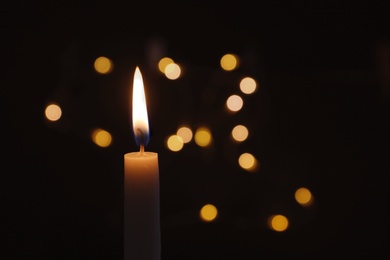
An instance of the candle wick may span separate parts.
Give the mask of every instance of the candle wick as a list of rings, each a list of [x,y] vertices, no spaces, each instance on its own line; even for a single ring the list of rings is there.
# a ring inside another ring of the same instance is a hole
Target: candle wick
[[[137,128],[138,133],[139,131],[140,137],[140,154],[143,155],[144,151],[145,136],[143,132],[142,132],[140,128]]]

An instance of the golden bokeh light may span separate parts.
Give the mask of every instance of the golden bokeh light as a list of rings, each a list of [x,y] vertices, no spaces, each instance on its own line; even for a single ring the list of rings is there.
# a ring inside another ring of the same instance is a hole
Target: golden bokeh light
[[[165,68],[164,72],[166,77],[171,80],[175,80],[179,78],[181,74],[181,69],[179,65],[175,63],[169,63]]]
[[[110,73],[113,69],[113,64],[111,60],[109,58],[101,56],[96,59],[94,63],[94,67],[96,71],[97,72],[101,74],[106,74]]]
[[[209,129],[205,127],[201,127],[196,130],[194,140],[195,138],[195,142],[198,146],[205,147],[211,144],[212,138],[212,137],[211,133]]]
[[[230,54],[227,54],[223,55],[220,61],[220,65],[222,69],[227,71],[231,71],[237,68],[239,64],[239,59],[237,55],[228,53]]]
[[[93,131],[91,137],[93,142],[97,145],[104,148],[110,146],[112,142],[112,137],[110,133],[108,131],[98,128]]]
[[[214,205],[210,204],[207,204],[203,206],[200,211],[200,215],[199,213],[201,219],[206,222],[210,222],[215,220],[218,214],[218,210],[217,209]]]
[[[271,215],[268,219],[268,227],[273,230],[278,232],[282,232],[288,229],[289,223],[288,219],[284,215],[278,214],[275,215]]]
[[[165,70],[167,66],[168,65],[172,63],[174,63],[173,59],[172,59],[168,57],[165,57],[161,59],[160,60],[158,63],[158,68],[160,72],[165,74]]]
[[[243,99],[238,95],[232,95],[227,99],[226,104],[227,108],[231,111],[236,112],[240,110],[243,106]]]
[[[245,94],[250,94],[254,93],[257,87],[257,83],[256,82],[253,78],[249,77],[244,77],[240,82],[240,90]]]
[[[60,106],[56,104],[53,103],[53,104],[48,105],[45,110],[45,116],[48,120],[53,121],[57,121],[61,118],[62,114],[62,111]]]
[[[183,148],[184,144],[183,140],[180,136],[176,135],[172,135],[170,136],[169,136],[166,142],[166,145],[168,149],[174,152],[178,152],[179,151]]]
[[[181,137],[184,143],[187,143],[191,141],[193,136],[192,130],[188,127],[187,126],[183,126],[178,129],[176,134]]]
[[[306,187],[302,187],[296,190],[294,195],[295,197],[295,199],[300,205],[305,206],[309,206],[311,205],[313,201],[313,197],[312,194],[309,189],[305,188]]]
[[[239,156],[238,163],[240,167],[248,171],[253,172],[257,170],[258,168],[258,163],[257,159],[251,154],[249,153],[244,153]]]
[[[236,125],[233,129],[231,133],[232,137],[235,141],[240,142],[244,141],[248,138],[249,132],[247,128],[243,125]]]

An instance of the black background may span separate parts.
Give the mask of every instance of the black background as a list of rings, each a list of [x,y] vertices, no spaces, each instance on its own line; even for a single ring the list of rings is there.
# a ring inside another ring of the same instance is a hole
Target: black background
[[[151,125],[151,136],[147,150],[159,152],[162,244],[162,259],[371,259],[388,254],[389,215],[388,168],[388,115],[390,100],[390,6],[387,1],[356,2],[352,1],[225,1],[201,2],[183,1],[162,3],[98,1],[94,3],[77,1],[17,1],[0,6],[1,60],[0,108],[1,112],[1,169],[0,253],[7,259],[123,259],[123,153],[138,150],[133,139],[128,112],[131,81],[135,66],[140,66],[148,92],[148,109]],[[204,149],[191,142],[179,153],[169,152],[164,145],[165,140],[183,122],[194,128],[204,124],[212,129],[214,142],[211,148]],[[238,92],[238,79],[249,74],[258,80],[259,88],[255,95],[246,96],[243,110],[233,116],[222,109],[227,96]],[[183,77],[176,81],[168,80],[156,72],[151,53],[159,45],[161,55],[170,56],[183,67]],[[101,127],[112,132],[114,142],[108,149],[99,148],[90,141],[89,134],[94,127]],[[248,173],[237,166],[236,157],[247,150],[259,159],[262,168],[256,173]],[[276,233],[268,229],[265,223],[268,215],[277,213],[287,215],[291,225],[286,232]],[[48,125],[43,116],[44,107],[51,101],[60,102],[64,111],[62,122]],[[303,209],[293,201],[293,193],[300,186],[308,186],[315,198],[315,205]],[[237,123],[245,123],[251,131],[250,138],[242,144],[233,144],[228,138],[230,129]],[[228,51],[241,57],[240,69],[229,73],[219,69],[219,58]],[[115,63],[113,72],[105,76],[94,73],[92,63],[98,56],[107,56]],[[219,216],[214,223],[202,223],[198,217],[199,210],[206,202],[218,206]]]

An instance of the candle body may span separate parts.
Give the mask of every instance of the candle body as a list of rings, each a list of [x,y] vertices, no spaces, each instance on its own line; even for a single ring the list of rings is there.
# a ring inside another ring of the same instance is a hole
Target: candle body
[[[124,164],[125,168],[124,179],[124,260],[160,260],[161,254],[160,231],[160,218],[159,195],[159,177],[158,154],[151,152],[132,152],[124,155]]]

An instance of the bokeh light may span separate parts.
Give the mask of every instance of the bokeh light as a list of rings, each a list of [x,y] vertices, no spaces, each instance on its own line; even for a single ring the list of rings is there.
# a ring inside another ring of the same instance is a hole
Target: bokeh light
[[[239,156],[238,163],[240,167],[248,171],[253,172],[257,170],[258,168],[258,163],[257,159],[251,154],[249,153],[244,153]]]
[[[179,78],[181,74],[181,69],[179,65],[175,63],[169,63],[165,68],[164,72],[166,77],[171,80],[175,80]]]
[[[208,128],[204,127],[201,127],[197,129],[195,133],[195,143],[200,146],[203,147],[205,147],[211,144],[212,138],[211,132]]]
[[[238,142],[241,142],[246,140],[249,134],[249,132],[247,128],[243,125],[236,125],[233,129],[231,133],[233,139]]]
[[[218,210],[217,209],[214,205],[210,204],[207,204],[203,206],[200,211],[200,217],[203,221],[208,222],[214,221],[216,218],[218,214]]]
[[[94,63],[94,67],[96,71],[97,72],[101,74],[106,74],[110,73],[113,69],[113,64],[111,60],[109,58],[101,56],[96,59]]]
[[[309,206],[311,205],[313,201],[313,197],[312,194],[309,189],[305,188],[306,187],[301,187],[296,190],[294,195],[295,197],[295,199],[300,205],[305,206]]]
[[[168,65],[172,63],[174,63],[173,59],[172,59],[168,57],[165,57],[161,59],[160,60],[158,63],[158,68],[160,72],[165,74],[165,70],[167,66]]]
[[[183,148],[184,144],[183,140],[180,136],[176,135],[172,135],[170,136],[169,136],[166,142],[166,145],[168,149],[174,152],[178,152],[179,151]]]
[[[271,215],[268,219],[268,227],[273,230],[278,232],[282,232],[288,229],[289,223],[288,219],[284,215],[278,214],[275,215]]]
[[[97,145],[104,148],[110,146],[112,142],[112,137],[110,133],[108,131],[98,128],[93,131],[91,137],[93,142]]]
[[[236,112],[240,110],[243,106],[243,99],[238,95],[232,95],[227,99],[226,104],[227,108],[231,111]]]
[[[45,110],[45,116],[48,120],[53,121],[57,121],[61,118],[62,114],[62,111],[59,105],[57,104],[52,103],[47,106]]]
[[[191,141],[193,136],[192,130],[188,127],[187,126],[183,126],[178,129],[176,134],[181,137],[184,143],[187,143]]]
[[[240,90],[245,94],[250,94],[254,93],[257,87],[257,83],[256,82],[253,78],[249,77],[244,77],[240,82],[239,87],[240,85]]]
[[[239,60],[237,55],[228,53],[230,54],[227,54],[223,55],[220,61],[220,65],[222,69],[227,71],[231,71],[237,68],[239,63]]]

